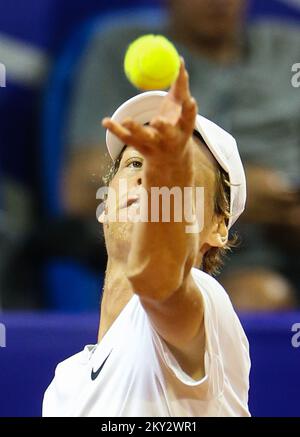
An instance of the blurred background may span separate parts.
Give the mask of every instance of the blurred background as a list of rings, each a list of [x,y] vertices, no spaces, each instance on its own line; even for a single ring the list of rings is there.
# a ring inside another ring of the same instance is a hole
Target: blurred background
[[[0,416],[40,415],[43,392],[51,380],[56,363],[78,351],[86,344],[96,342],[99,311],[106,261],[102,231],[96,220],[96,192],[109,168],[101,119],[114,111],[121,102],[137,93],[124,76],[122,63],[126,47],[134,39],[144,33],[161,33],[171,39],[185,59],[189,71],[192,91],[198,102],[201,114],[215,121],[235,136],[246,168],[248,184],[248,205],[241,223],[234,229],[239,235],[240,244],[227,259],[219,281],[224,285],[240,315],[250,342],[252,361],[250,408],[253,414],[277,416],[300,415],[298,397],[300,386],[296,371],[300,363],[300,350],[292,345],[293,327],[300,319],[300,259],[300,74],[300,0],[76,0],[69,2],[54,0],[0,0],[0,72],[5,72],[5,80],[0,81],[0,321],[6,328],[6,347],[0,347]]]

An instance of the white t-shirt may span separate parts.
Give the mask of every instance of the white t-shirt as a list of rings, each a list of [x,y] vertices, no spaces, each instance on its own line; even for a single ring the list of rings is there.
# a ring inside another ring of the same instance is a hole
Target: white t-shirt
[[[45,393],[43,404],[43,416],[86,416],[117,417],[140,416],[144,417],[235,416],[249,416],[248,401],[249,376],[250,364],[248,342],[244,332],[225,291],[215,279],[200,270],[192,269],[192,275],[203,297],[206,338],[205,365],[205,377],[197,381],[188,376],[181,368],[165,342],[154,329],[137,295],[133,296],[106,333],[99,344],[86,346],[84,350],[60,363],[56,369],[55,376]]]

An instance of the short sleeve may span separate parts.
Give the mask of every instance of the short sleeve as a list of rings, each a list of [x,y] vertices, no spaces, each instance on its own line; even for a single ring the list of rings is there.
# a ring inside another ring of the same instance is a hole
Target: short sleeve
[[[207,398],[218,397],[223,393],[225,380],[230,384],[240,386],[244,381],[247,385],[249,368],[248,343],[245,335],[228,297],[225,291],[218,282],[204,273],[193,269],[193,276],[196,284],[199,288],[199,293],[202,294],[204,305],[204,319],[206,342],[204,362],[205,364],[205,376],[199,380],[194,379],[185,373],[171,351],[166,343],[153,328],[153,340],[157,351],[163,363],[180,383],[194,391],[196,390]],[[235,377],[239,380],[235,384]],[[239,385],[240,379],[243,379]],[[232,369],[228,368],[232,365]]]

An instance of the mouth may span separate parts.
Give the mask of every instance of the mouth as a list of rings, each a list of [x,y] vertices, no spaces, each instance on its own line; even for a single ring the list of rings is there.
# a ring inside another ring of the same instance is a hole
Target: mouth
[[[127,195],[121,202],[120,209],[128,208],[132,206],[138,206],[139,204],[139,196],[137,195]]]

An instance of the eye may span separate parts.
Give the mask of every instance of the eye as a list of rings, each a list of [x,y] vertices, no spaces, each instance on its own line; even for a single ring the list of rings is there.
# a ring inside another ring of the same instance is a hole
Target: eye
[[[131,168],[141,168],[142,166],[142,162],[136,159],[133,159],[131,160],[127,163],[126,167]]]

